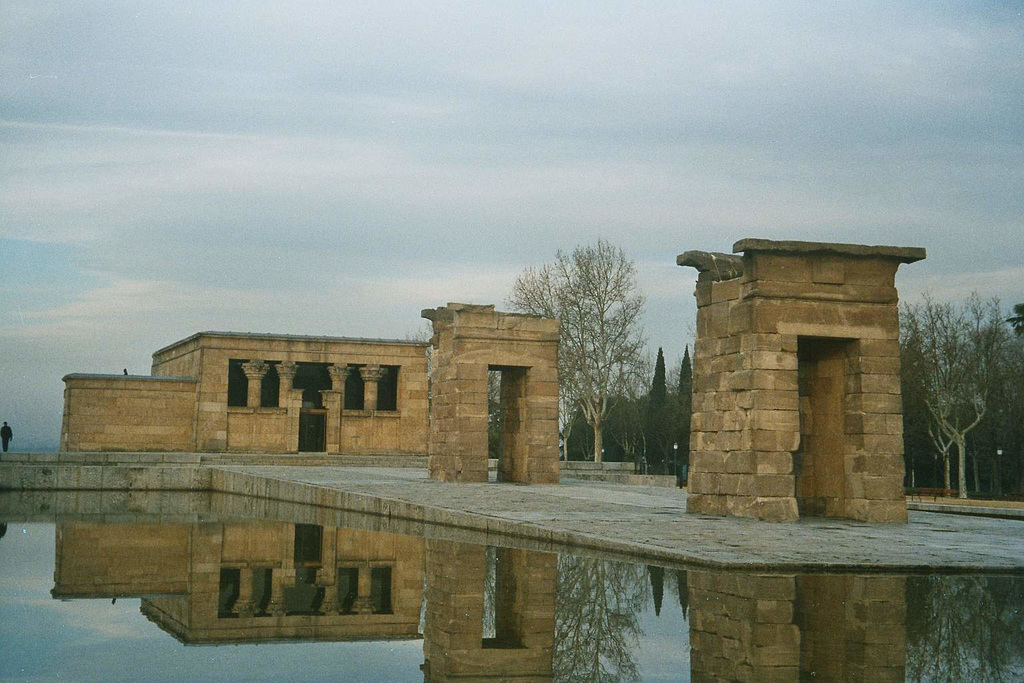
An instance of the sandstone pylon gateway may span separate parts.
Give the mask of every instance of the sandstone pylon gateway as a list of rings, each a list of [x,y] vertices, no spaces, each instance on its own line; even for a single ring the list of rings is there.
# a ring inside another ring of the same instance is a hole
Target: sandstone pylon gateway
[[[742,239],[733,246],[733,254],[687,251],[677,258],[678,265],[697,268],[697,339],[695,344],[690,483],[687,512],[787,521],[803,516],[827,516],[879,522],[905,522],[902,403],[900,395],[898,301],[894,280],[899,265],[925,259],[924,248]]]
[[[488,477],[488,410],[487,383],[489,371],[501,371],[501,399],[503,416],[502,451],[498,466],[498,480],[525,483],[557,483],[559,475],[558,456],[558,381],[557,360],[559,333],[559,321],[529,315],[497,312],[492,305],[450,303],[445,307],[424,310],[421,315],[432,322],[434,334],[431,342],[434,348],[428,471],[430,478],[441,481],[486,482]]]

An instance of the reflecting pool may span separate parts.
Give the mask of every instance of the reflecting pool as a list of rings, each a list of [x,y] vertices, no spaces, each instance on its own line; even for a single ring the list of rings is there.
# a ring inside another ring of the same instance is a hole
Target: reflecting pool
[[[1024,677],[1024,576],[924,576],[751,573],[649,565],[386,519],[218,496],[162,496],[157,500],[100,499],[73,494],[29,501],[0,494],[0,509],[8,521],[0,545],[0,675],[4,680],[143,681],[720,681],[1020,681]]]

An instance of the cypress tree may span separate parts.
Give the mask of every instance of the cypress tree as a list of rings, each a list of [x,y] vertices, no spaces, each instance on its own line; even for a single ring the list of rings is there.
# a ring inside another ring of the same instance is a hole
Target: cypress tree
[[[692,370],[688,344],[684,353],[679,375],[678,396],[680,411],[676,439],[679,450],[679,462],[688,465],[689,459],[690,424],[692,409]]]
[[[664,568],[658,566],[648,565],[648,571],[652,589],[652,594],[655,611],[656,616],[660,616],[662,606],[664,591]]]
[[[665,362],[664,358],[663,349],[659,346],[657,357],[650,393],[650,400],[652,407],[657,408],[665,404],[667,395]]]
[[[672,449],[670,442],[674,435],[674,425],[670,424],[671,418],[666,407],[667,401],[666,373],[663,349],[659,346],[654,373],[649,394],[645,420],[646,446],[647,459],[652,472],[661,473],[667,471],[668,451]]]
[[[679,602],[684,618],[688,616],[688,601],[687,574],[686,570],[678,569],[677,572],[677,590]]]

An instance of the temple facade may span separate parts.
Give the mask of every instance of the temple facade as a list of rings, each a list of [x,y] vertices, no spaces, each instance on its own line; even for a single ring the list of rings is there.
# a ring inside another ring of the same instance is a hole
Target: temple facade
[[[426,455],[428,434],[427,343],[397,340],[215,332],[200,332],[154,352],[151,376],[76,374],[65,375],[64,409],[60,445],[61,451],[183,451],[198,452],[394,454]]]

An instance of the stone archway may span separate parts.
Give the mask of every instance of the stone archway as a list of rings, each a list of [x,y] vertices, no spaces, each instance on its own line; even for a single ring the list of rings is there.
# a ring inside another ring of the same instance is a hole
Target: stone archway
[[[747,239],[735,243],[733,251],[744,256],[689,251],[678,257],[677,264],[697,268],[697,339],[695,344],[689,512],[784,521],[806,515],[842,517],[867,521],[904,522],[908,519],[903,489],[902,408],[900,397],[898,299],[894,278],[899,265],[925,259],[925,249]]]
[[[445,307],[424,310],[421,315],[433,323],[433,363],[430,438],[428,468],[430,478],[441,481],[486,482],[488,461],[488,425],[487,376],[489,370],[500,370],[503,378],[501,399],[506,417],[503,438],[503,457],[499,459],[499,480],[524,483],[558,483],[558,386],[557,359],[559,328],[557,321],[533,316],[495,311],[494,306],[450,303]]]

